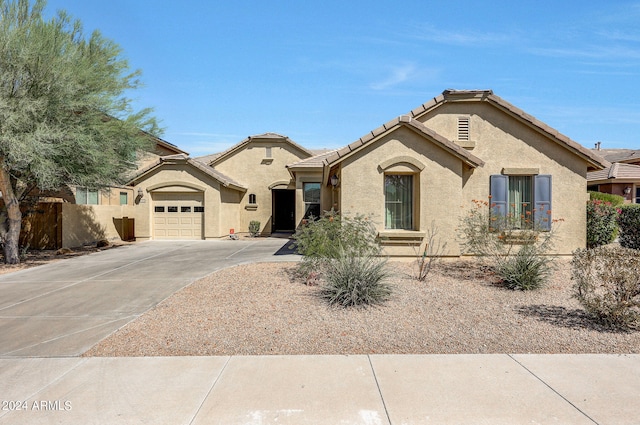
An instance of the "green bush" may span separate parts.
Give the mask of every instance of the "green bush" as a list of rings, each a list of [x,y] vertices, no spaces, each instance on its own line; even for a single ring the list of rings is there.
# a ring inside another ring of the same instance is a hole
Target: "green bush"
[[[386,268],[386,260],[378,257],[368,256],[353,256],[341,251],[337,258],[332,259],[327,266],[325,273],[325,283],[321,285],[320,294],[329,304],[345,307],[376,304],[386,301],[392,293],[392,288],[387,282],[389,274]]]
[[[625,248],[640,249],[640,205],[635,204],[621,206],[618,218],[619,232],[620,230],[619,239],[620,245]]]
[[[589,191],[590,200],[599,200],[603,202],[607,202],[611,204],[611,205],[615,207],[622,206],[625,200],[623,196],[593,191]]]
[[[249,224],[249,232],[250,236],[255,237],[259,235],[260,231],[260,225],[261,225],[260,221],[252,220]]]
[[[602,246],[593,249],[577,250],[574,254],[572,262],[572,278],[574,282],[574,295],[589,314],[598,322],[610,328],[626,330],[640,328],[640,251],[615,246],[611,247]]]
[[[606,202],[601,200],[595,199],[587,202],[587,247],[592,248],[611,243],[615,238],[618,229],[617,218],[617,209],[610,202]]]
[[[519,217],[508,216],[499,216],[492,213],[493,204],[486,201],[473,200],[474,205],[463,218],[458,230],[464,252],[479,256],[491,270],[493,270],[506,286],[512,289],[520,289],[525,290],[538,288],[545,284],[551,274],[553,257],[547,256],[553,247],[556,223],[563,220],[553,220],[551,230],[545,230],[542,225],[531,218],[535,215],[535,210],[530,214]]]
[[[352,256],[363,257],[379,255],[381,250],[377,237],[377,233],[371,222],[365,216],[358,216],[351,218],[342,216],[334,211],[329,211],[323,217],[316,219],[311,219],[297,230],[293,237],[296,242],[298,252],[304,256],[298,267],[298,271],[303,275],[313,270],[322,269],[323,265],[329,260],[340,257],[342,251]]]
[[[552,269],[551,265],[552,261],[552,257],[540,255],[537,248],[533,245],[523,245],[514,255],[506,256],[502,260],[497,262],[496,267],[497,274],[501,277],[503,284],[510,289],[519,290],[533,290],[542,287],[547,281],[551,275]]]

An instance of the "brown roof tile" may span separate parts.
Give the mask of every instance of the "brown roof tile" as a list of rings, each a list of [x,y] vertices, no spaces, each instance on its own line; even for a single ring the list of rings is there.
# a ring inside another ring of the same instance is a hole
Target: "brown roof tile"
[[[490,103],[524,122],[533,128],[545,134],[579,156],[585,159],[593,168],[604,168],[609,166],[609,162],[597,154],[588,149],[539,120],[503,99],[496,95],[490,90],[445,90],[441,98],[435,98],[436,104],[429,107],[430,110],[446,102],[453,101],[486,101]],[[412,115],[418,117],[425,112]],[[413,109],[412,113],[417,110]]]
[[[220,182],[223,186],[233,188],[237,190],[246,191],[247,187],[209,166],[201,162],[191,158],[183,154],[177,154],[168,156],[161,157],[154,163],[139,171],[134,177],[130,179],[129,184],[133,184],[144,175],[156,168],[161,166],[166,163],[186,163],[200,170],[211,177]]]
[[[329,151],[326,151],[309,158],[287,165],[287,168],[291,169],[306,168],[313,168],[322,167],[324,164],[324,160],[329,157],[336,154],[337,150],[333,150]]]
[[[283,141],[295,147],[309,157],[313,156],[312,152],[291,140],[289,137],[275,133],[265,133],[257,135],[250,136],[223,152],[216,154],[208,164],[208,165],[212,165],[222,160],[243,148],[252,141],[257,140],[268,140]]]
[[[587,181],[589,182],[609,180],[628,181],[640,181],[640,166],[631,164],[621,163],[614,163],[604,169],[587,173]]]
[[[636,161],[640,160],[640,150],[626,149],[590,149],[595,153],[603,157],[610,162],[621,162]]]
[[[326,156],[323,160],[324,165],[331,165],[340,160],[352,152],[360,148],[376,138],[401,126],[406,126],[428,137],[443,148],[459,158],[472,167],[483,166],[484,161],[470,153],[470,152],[425,126],[424,124],[414,119],[408,115],[404,115],[388,122],[382,126],[374,130],[348,146]]]

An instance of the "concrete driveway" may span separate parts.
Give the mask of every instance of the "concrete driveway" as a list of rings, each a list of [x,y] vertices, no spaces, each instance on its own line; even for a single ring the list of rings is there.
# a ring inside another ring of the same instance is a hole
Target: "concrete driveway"
[[[277,238],[261,238],[256,240],[184,241],[152,241],[120,247],[31,269],[0,276],[0,357],[47,357],[78,356],[105,337],[139,316],[181,288],[219,269],[243,263],[265,261],[296,261],[299,257],[290,249],[291,241]]]

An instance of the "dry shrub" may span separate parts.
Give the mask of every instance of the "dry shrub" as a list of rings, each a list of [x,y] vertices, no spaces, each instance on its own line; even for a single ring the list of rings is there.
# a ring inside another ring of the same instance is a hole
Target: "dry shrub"
[[[608,247],[602,246],[591,249],[577,250],[572,261],[572,278],[574,282],[574,294],[587,312],[598,322],[610,328],[622,330],[640,329],[640,251],[621,247]]]

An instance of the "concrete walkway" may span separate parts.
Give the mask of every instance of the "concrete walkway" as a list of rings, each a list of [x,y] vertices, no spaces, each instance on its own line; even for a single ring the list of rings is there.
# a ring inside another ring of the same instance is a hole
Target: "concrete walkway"
[[[358,355],[346,356],[173,357],[169,358],[54,358],[0,359],[0,392],[3,405],[0,411],[0,424],[218,424],[222,425],[247,424],[332,424],[488,424],[632,425],[640,423],[640,356],[582,355]]]
[[[186,241],[148,242],[119,247],[92,254],[0,276],[0,357],[57,356],[78,356],[105,337],[139,316],[181,288],[219,269],[239,264],[261,261],[294,261],[300,258],[289,249],[292,241],[276,238],[261,238],[253,240]]]
[[[640,424],[640,355],[403,355],[110,358],[82,358],[78,356],[103,338],[186,285],[220,268],[248,262],[297,260],[286,239],[262,239],[250,241],[149,242],[114,249],[0,277],[0,424],[393,424]]]

